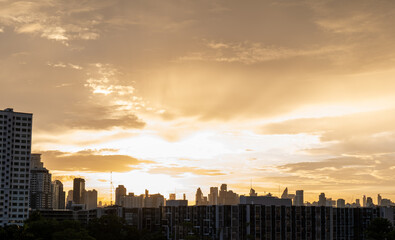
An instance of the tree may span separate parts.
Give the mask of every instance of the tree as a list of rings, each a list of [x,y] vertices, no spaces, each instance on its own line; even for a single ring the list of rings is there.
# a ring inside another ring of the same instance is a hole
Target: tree
[[[371,222],[366,230],[366,233],[367,239],[372,240],[395,240],[395,232],[391,222],[389,220],[382,218],[377,218],[372,221]]]

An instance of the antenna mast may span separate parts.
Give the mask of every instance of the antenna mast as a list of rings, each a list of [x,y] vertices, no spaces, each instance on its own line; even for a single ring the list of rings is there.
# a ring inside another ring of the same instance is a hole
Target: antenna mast
[[[112,170],[110,173],[110,178],[111,192],[111,197],[110,206],[114,205],[113,204],[112,198],[113,190],[112,174]]]

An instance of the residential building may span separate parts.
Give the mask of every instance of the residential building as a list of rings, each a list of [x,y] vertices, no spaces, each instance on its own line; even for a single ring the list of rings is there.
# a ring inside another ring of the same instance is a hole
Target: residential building
[[[239,195],[230,190],[228,192],[227,188],[227,184],[222,184],[220,188],[220,190],[218,200],[218,204],[221,205],[235,205],[239,203]]]
[[[294,204],[292,205],[299,206],[303,206],[304,204],[304,191],[302,190],[296,190],[295,198],[294,199]]]
[[[345,205],[345,200],[343,199],[338,199],[337,202],[336,206],[338,207],[336,208],[344,208],[346,204]]]
[[[115,191],[115,205],[121,206],[121,198],[122,196],[126,196],[126,191],[127,191],[125,187],[123,186],[125,185],[118,185],[118,186]]]
[[[210,193],[208,195],[208,200],[210,205],[217,205],[218,203],[218,187],[210,187]]]
[[[10,107],[0,112],[0,198],[0,227],[9,224],[16,224],[21,225],[24,220],[28,218],[29,200],[30,163],[31,155],[32,120],[32,114],[26,113],[15,112]]]
[[[94,189],[92,190],[85,191],[84,202],[85,200],[85,206],[87,210],[93,209],[97,208],[97,204],[98,194],[96,190]]]
[[[125,196],[121,196],[121,198],[120,203],[122,207],[129,208],[140,208],[144,207],[144,196],[143,194],[138,196],[133,193],[129,193],[129,194]]]
[[[57,180],[56,180],[52,182],[52,208],[55,209],[65,209],[65,192],[63,189],[63,185],[61,181]]]
[[[327,200],[325,196],[325,193],[321,193],[319,196],[318,206],[326,206],[327,204],[326,205]]]
[[[158,208],[161,206],[165,206],[165,201],[164,196],[158,193],[159,194],[154,194],[150,195],[147,189],[146,192],[144,200],[144,208]]]
[[[52,182],[51,175],[48,170],[44,166],[41,160],[41,154],[31,154],[30,175],[30,192],[29,205],[31,209],[52,209]]]

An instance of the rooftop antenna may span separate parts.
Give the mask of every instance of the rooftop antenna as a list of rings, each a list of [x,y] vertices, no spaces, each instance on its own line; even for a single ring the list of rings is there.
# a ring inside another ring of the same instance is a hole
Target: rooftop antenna
[[[114,205],[113,204],[112,198],[113,190],[112,174],[112,170],[110,173],[110,178],[111,192],[111,197],[110,206]]]

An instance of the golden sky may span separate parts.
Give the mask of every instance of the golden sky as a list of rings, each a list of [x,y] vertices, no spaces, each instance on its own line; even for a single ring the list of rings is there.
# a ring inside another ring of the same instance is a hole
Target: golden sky
[[[12,107],[17,111],[34,113],[33,152],[42,153],[45,166],[70,189],[73,176],[86,177],[87,189],[96,188],[102,200],[109,200],[111,170],[114,185],[124,184],[131,193],[142,194],[145,188],[166,195],[176,191],[180,198],[184,192],[192,202],[198,186],[207,194],[209,187],[227,183],[230,188],[241,194],[248,193],[251,181],[258,193],[271,192],[277,194],[287,186],[291,192],[304,188],[306,201],[316,200],[320,191],[335,199],[342,197],[351,202],[365,194],[375,198],[379,192],[384,197],[395,199],[395,50],[395,2],[382,0],[298,0],[253,0],[249,1],[183,0],[85,0],[50,0],[30,1],[0,0],[0,108]]]

